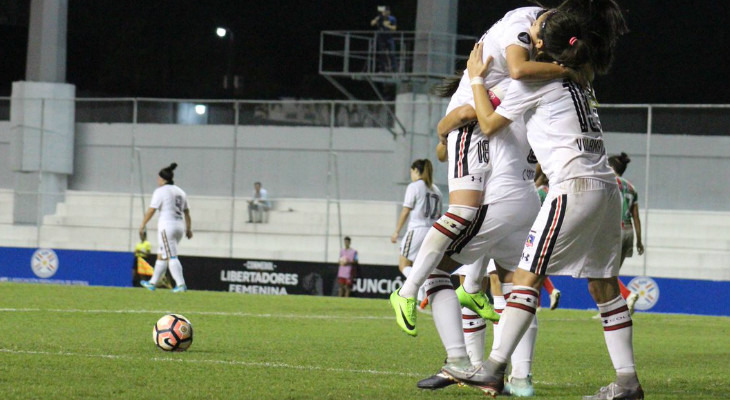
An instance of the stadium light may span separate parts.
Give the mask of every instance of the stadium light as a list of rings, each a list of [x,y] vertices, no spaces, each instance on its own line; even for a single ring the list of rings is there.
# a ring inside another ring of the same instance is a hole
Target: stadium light
[[[221,38],[228,38],[227,65],[226,70],[226,74],[223,81],[223,88],[225,89],[232,88],[233,86],[232,66],[234,49],[234,32],[228,28],[222,27],[217,27],[216,32],[217,36]]]
[[[203,115],[206,113],[207,109],[207,108],[205,105],[199,104],[194,106],[196,107],[194,108],[197,115]]]

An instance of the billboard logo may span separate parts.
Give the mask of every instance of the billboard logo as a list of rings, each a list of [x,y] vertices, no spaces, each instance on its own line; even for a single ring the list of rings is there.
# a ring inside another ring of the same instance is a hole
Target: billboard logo
[[[50,278],[57,272],[59,264],[58,258],[55,252],[51,249],[37,249],[33,254],[31,260],[31,268],[35,275],[41,278]]]
[[[657,283],[652,278],[646,277],[636,277],[631,280],[627,286],[631,291],[639,294],[639,298],[635,305],[635,309],[644,311],[649,310],[655,306],[659,299],[660,291]]]

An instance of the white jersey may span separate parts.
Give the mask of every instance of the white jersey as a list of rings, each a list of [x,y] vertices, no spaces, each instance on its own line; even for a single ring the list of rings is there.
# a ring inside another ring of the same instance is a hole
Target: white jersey
[[[159,213],[158,224],[169,222],[177,222],[183,220],[183,212],[189,208],[186,195],[182,189],[175,185],[168,184],[159,187],[154,191],[150,205],[150,208],[157,209]]]
[[[534,180],[537,159],[531,149],[526,136],[525,127],[519,119],[488,139],[489,153],[490,174],[487,180],[483,204],[493,204],[500,201],[517,199],[537,196]]]
[[[523,7],[508,12],[502,19],[497,22],[478,40],[484,43],[483,54],[483,62],[490,56],[494,59],[484,80],[486,88],[491,89],[498,87],[501,92],[506,92],[507,88],[504,83],[509,84],[509,71],[506,59],[506,49],[512,45],[517,45],[532,52],[533,46],[528,32],[530,27],[537,17],[542,8],[538,7]],[[467,70],[465,69],[458,88],[452,97],[447,109],[447,113],[460,106],[467,104],[474,106],[473,94]]]
[[[608,164],[598,115],[591,101],[591,93],[568,79],[561,79],[547,83],[543,82],[529,83],[515,80],[510,84],[508,92],[496,112],[508,119],[515,121],[525,117],[528,140],[550,182],[551,187],[565,180],[582,177],[595,179],[616,184],[615,176]]]
[[[419,227],[431,227],[441,215],[442,194],[438,188],[434,184],[430,189],[422,179],[409,184],[407,188],[404,201],[403,206],[411,209],[408,226],[409,231]]]

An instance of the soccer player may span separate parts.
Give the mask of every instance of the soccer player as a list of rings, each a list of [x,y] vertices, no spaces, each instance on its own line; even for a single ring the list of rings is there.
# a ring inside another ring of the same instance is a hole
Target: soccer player
[[[399,262],[399,270],[407,278],[412,268],[413,262],[429,229],[441,215],[442,195],[440,190],[433,182],[433,166],[429,159],[417,159],[411,165],[410,173],[411,183],[407,186],[402,210],[397,221],[395,230],[390,239],[392,243],[396,243],[399,235],[404,225],[408,220],[407,234],[401,239]],[[419,293],[418,302],[425,299],[425,291],[421,290],[424,294]]]
[[[152,278],[148,281],[141,280],[140,284],[150,290],[154,290],[157,284],[165,273],[168,267],[176,284],[173,292],[186,292],[187,288],[183,275],[182,266],[178,258],[178,251],[177,247],[184,234],[189,240],[194,236],[191,227],[191,220],[186,193],[179,187],[174,184],[174,171],[177,166],[176,162],[158,171],[158,188],[154,191],[150,205],[144,217],[139,230],[141,240],[146,234],[146,226],[156,211],[160,212],[158,220],[158,251]]]
[[[480,387],[489,394],[496,395],[502,391],[507,360],[534,316],[542,278],[546,275],[559,274],[587,278],[590,292],[601,312],[606,344],[616,372],[616,380],[583,400],[618,399],[644,399],[644,394],[637,376],[633,354],[631,314],[618,288],[617,278],[620,260],[620,195],[615,178],[607,162],[599,118],[592,101],[593,93],[567,80],[555,80],[548,83],[513,82],[504,100],[495,112],[482,85],[473,85],[474,94],[479,124],[486,135],[492,134],[525,114],[528,139],[551,184],[551,189],[527,238],[519,268],[514,275],[514,287],[502,317],[503,324],[501,342],[481,366],[465,369],[447,363],[443,371],[462,382]],[[560,9],[553,9],[540,16],[529,30],[538,52],[539,59],[586,69],[588,73],[606,71],[612,62],[616,38],[627,30],[619,7],[611,0],[593,2],[598,9],[594,17],[604,23],[604,30],[589,30],[599,25],[578,18]],[[476,44],[468,63],[469,76],[473,78],[484,76],[492,59],[482,60],[482,44]]]
[[[344,247],[340,251],[339,265],[337,277],[338,289],[338,297],[349,297],[351,293],[353,283],[356,276],[359,260],[358,251],[351,247],[351,238],[347,236],[343,239]]]
[[[636,248],[639,255],[643,255],[644,249],[641,233],[641,223],[639,215],[638,194],[632,183],[626,179],[622,177],[626,169],[627,165],[631,160],[626,153],[623,152],[619,155],[613,155],[607,160],[617,176],[617,182],[622,195],[622,219],[621,223],[622,231],[621,267],[625,258],[633,256],[634,240],[634,231],[636,239]],[[619,279],[619,284],[622,295],[626,300],[630,313],[634,312],[635,304],[638,299],[638,293],[631,292]]]

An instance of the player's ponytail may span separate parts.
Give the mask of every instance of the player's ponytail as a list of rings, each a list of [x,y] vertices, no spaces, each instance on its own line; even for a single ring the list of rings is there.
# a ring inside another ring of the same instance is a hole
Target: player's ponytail
[[[177,165],[178,164],[174,162],[169,165],[169,166],[164,168],[159,171],[158,175],[169,184],[174,184],[173,177],[174,179],[174,172],[172,172],[176,169]]]
[[[431,162],[427,159],[418,159],[413,162],[411,166],[412,169],[416,169],[419,173],[421,178],[427,186],[427,187],[432,188],[433,184],[433,167]]]
[[[616,173],[620,176],[622,176],[626,169],[628,164],[631,160],[628,155],[624,151],[620,155],[616,155],[610,156],[608,160],[609,164]]]
[[[438,97],[445,98],[451,97],[455,93],[459,86],[459,85],[462,78],[460,74],[459,76],[448,77],[443,79],[441,83],[435,85],[431,88],[430,93]]]

